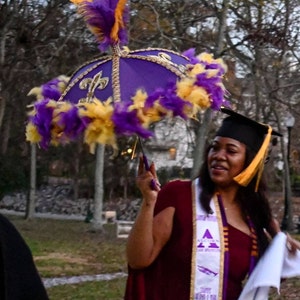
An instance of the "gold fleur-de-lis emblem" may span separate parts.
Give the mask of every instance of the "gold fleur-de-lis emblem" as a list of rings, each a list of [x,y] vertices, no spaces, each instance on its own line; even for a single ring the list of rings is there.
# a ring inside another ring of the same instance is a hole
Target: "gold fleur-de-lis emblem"
[[[156,55],[150,55],[150,57],[152,57],[158,60],[163,61],[167,63],[171,63],[171,56],[163,52],[159,52],[156,57]]]
[[[182,73],[186,71],[186,67],[185,66],[180,64],[180,65],[175,63],[172,61],[172,57],[168,54],[163,52],[160,52],[156,55],[150,55],[150,57],[154,58],[159,61],[165,64],[171,65],[181,71]]]
[[[95,92],[96,89],[102,90],[105,89],[108,84],[109,80],[109,78],[107,77],[102,77],[102,71],[98,72],[100,73],[95,74],[93,78],[85,78],[80,82],[79,87],[80,89],[84,90],[88,89],[86,98],[83,98],[79,100],[80,103],[85,102],[92,102]]]

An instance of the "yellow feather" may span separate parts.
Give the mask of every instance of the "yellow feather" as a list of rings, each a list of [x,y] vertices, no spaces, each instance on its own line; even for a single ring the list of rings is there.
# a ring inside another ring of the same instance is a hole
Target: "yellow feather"
[[[93,1],[91,0],[71,0],[69,1],[76,5],[79,5],[86,1],[91,2]]]
[[[94,102],[88,103],[84,103],[80,104],[79,109],[79,114],[82,116],[87,116],[91,119],[91,123],[87,127],[85,131],[84,142],[88,144],[92,153],[95,149],[97,143],[100,144],[109,144],[115,146],[116,144],[116,138],[114,132],[114,124],[111,119],[113,111],[113,107],[111,104],[111,99],[109,99],[105,102],[102,102],[94,98]]]
[[[27,95],[27,96],[31,96],[32,95],[36,96],[37,100],[39,100],[43,98],[41,92],[42,94],[42,90],[41,87],[35,87],[31,89]]]
[[[206,71],[204,66],[203,65],[198,63],[199,64],[195,64],[191,70],[189,71],[188,75],[192,77],[194,77],[198,74],[200,74]]]
[[[67,86],[67,84],[70,78],[64,75],[60,75],[59,77],[58,75],[58,80],[60,80],[59,84],[58,82],[58,87],[60,92],[63,93]]]
[[[220,70],[213,69],[215,70],[207,70],[206,74],[207,78],[211,78],[217,76],[217,75],[219,71]]]
[[[193,104],[197,105],[201,107],[201,109],[208,108],[210,105],[209,95],[207,93],[204,89],[199,87],[195,87],[187,98],[187,100]]]
[[[148,94],[144,91],[140,89],[139,88],[136,92],[136,94],[131,98],[133,102],[133,104],[129,106],[128,110],[131,111],[133,111],[135,109],[139,109],[144,108],[145,102],[148,96]]]
[[[185,99],[186,99],[191,92],[192,92],[194,81],[195,80],[191,78],[188,78],[181,80],[177,82],[177,94],[180,98]]]
[[[144,128],[148,128],[150,124],[151,124],[160,120],[161,120],[163,114],[167,114],[168,113],[166,109],[165,109],[160,105],[158,101],[155,101],[153,107],[146,108],[145,105],[146,99],[148,98],[148,94],[144,91],[140,89],[139,89],[133,97],[132,96],[133,104],[129,107],[129,111],[137,110],[137,116],[140,121],[140,122]]]
[[[33,123],[29,122],[26,127],[26,141],[28,141],[32,143],[37,143],[41,141],[41,136],[38,132],[37,128]]]
[[[144,125],[146,128],[150,126],[149,125],[155,122],[157,122],[161,120],[162,118],[162,113],[165,114],[168,112],[164,109],[156,102],[154,105],[154,107],[147,109],[144,113],[144,114],[146,117],[144,121]]]
[[[73,105],[71,103],[63,101],[59,101],[61,102],[56,102],[57,104],[54,111],[54,114],[59,114],[63,112],[66,112],[72,109],[73,107]]]
[[[49,107],[54,108],[54,109],[58,107],[58,105],[59,105],[57,101],[53,100],[49,100],[49,101],[46,106]]]
[[[204,52],[202,53],[197,56],[199,60],[206,61],[204,62],[212,63],[214,59],[212,54]]]
[[[127,1],[128,0],[120,0],[117,5],[115,12],[115,22],[111,31],[110,37],[115,41],[118,41],[118,35],[120,28],[124,28],[123,18],[123,14]]]

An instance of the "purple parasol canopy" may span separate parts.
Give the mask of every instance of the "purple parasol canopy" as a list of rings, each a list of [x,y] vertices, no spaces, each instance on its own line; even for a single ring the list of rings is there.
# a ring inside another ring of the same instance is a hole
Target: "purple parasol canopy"
[[[105,101],[111,96],[114,102],[119,101],[132,101],[131,99],[139,88],[149,94],[158,88],[165,88],[168,84],[176,82],[178,78],[183,78],[187,69],[186,65],[190,63],[189,59],[183,55],[170,50],[162,49],[149,49],[130,51],[128,49],[120,50],[114,46],[112,55],[103,56],[86,63],[73,73],[66,89],[62,95],[60,100],[69,101],[74,103],[92,101],[93,96],[101,101]]]
[[[166,117],[180,116],[185,119],[193,117],[199,112],[207,108],[218,109],[226,102],[224,98],[225,89],[222,83],[222,78],[226,71],[226,67],[221,59],[214,59],[212,55],[205,53],[196,56],[194,48],[180,54],[172,50],[151,48],[131,51],[126,47],[122,47],[127,44],[127,35],[125,25],[128,19],[128,9],[125,0],[72,0],[74,4],[78,5],[78,10],[83,16],[88,26],[95,35],[98,41],[100,50],[104,51],[110,46],[111,53],[87,62],[74,72],[58,100],[49,98],[49,94],[38,100],[30,117],[30,121],[27,127],[27,140],[40,143],[44,149],[53,144],[64,143],[84,135],[84,140],[93,151],[97,143],[108,144],[116,147],[117,137],[123,135],[136,135],[147,138],[154,134],[149,130],[149,125]]]

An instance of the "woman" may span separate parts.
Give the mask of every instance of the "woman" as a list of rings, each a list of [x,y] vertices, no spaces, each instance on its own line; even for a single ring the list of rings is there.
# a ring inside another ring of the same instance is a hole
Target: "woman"
[[[208,149],[199,178],[193,181],[172,181],[160,189],[158,183],[154,189],[149,188],[152,179],[157,179],[153,164],[149,172],[145,172],[142,161],[139,166],[137,184],[143,196],[143,203],[128,240],[127,251],[129,270],[125,300],[209,299],[219,299],[234,300],[238,298],[242,290],[243,282],[252,271],[260,257],[268,246],[268,240],[265,230],[269,231],[267,235],[274,236],[279,230],[278,225],[272,218],[271,210],[265,194],[266,186],[261,177],[264,161],[272,134],[280,135],[272,131],[271,127],[251,120],[224,107],[222,111],[228,114]],[[294,252],[298,245],[291,240]]]

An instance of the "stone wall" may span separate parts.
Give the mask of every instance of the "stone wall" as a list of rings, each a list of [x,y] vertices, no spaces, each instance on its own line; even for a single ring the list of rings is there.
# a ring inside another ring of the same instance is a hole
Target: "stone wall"
[[[93,212],[93,198],[81,198],[76,201],[72,200],[72,191],[71,184],[52,184],[43,186],[37,191],[36,204],[35,212],[41,214],[50,214],[64,216],[75,216],[87,218],[89,212]],[[103,206],[103,211],[116,211],[117,220],[127,221],[131,221],[135,220],[137,214],[141,203],[141,199],[128,200],[119,198],[111,201],[104,201]],[[0,209],[15,212],[25,213],[26,208],[27,194],[25,193],[15,193],[13,194],[4,196],[0,203]],[[275,193],[270,196],[270,201],[274,215],[280,223],[281,222],[284,210],[284,197],[282,193]],[[295,227],[299,221],[300,213],[300,197],[292,196],[292,203]]]
[[[36,199],[35,212],[39,214],[52,214],[64,216],[77,216],[86,217],[91,212],[93,212],[93,198],[81,198],[76,201],[72,199],[72,190],[71,185],[67,184],[62,185],[46,185],[37,190],[36,195]],[[113,201],[108,202],[104,201],[103,206],[103,211],[113,210],[117,212],[117,220],[134,220],[138,211],[141,200],[137,199],[132,201],[121,199],[116,199]],[[4,196],[0,202],[0,209],[14,212],[25,213],[28,194],[20,192],[18,192]]]

